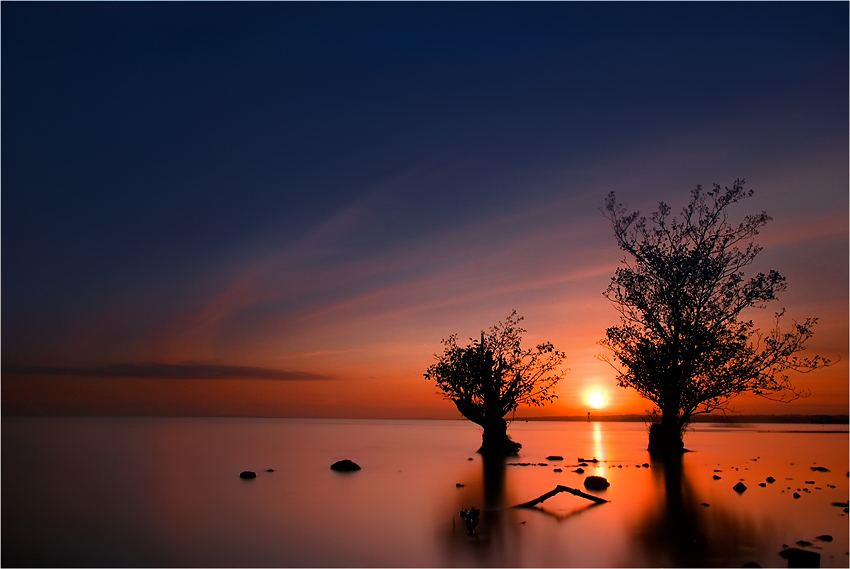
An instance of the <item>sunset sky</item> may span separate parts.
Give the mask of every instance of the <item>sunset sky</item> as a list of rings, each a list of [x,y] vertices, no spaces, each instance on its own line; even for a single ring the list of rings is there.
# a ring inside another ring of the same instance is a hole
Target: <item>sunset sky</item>
[[[733,217],[766,211],[774,218],[756,239],[764,248],[750,272],[776,269],[788,279],[788,290],[770,308],[745,315],[765,325],[783,307],[791,319],[820,318],[808,352],[841,362],[793,380],[812,396],[786,405],[743,396],[732,405],[738,413],[847,413],[848,399],[848,3],[573,3],[75,3],[7,2],[2,5],[2,408],[4,414],[152,414],[444,418],[461,417],[423,376],[446,336],[474,337],[516,309],[524,318],[528,345],[548,340],[568,355],[556,403],[519,414],[584,415],[593,390],[605,396],[604,413],[643,413],[651,405],[617,385],[597,343],[619,315],[602,294],[623,256],[599,210],[610,190],[632,208],[647,212],[663,200],[680,210],[694,185],[729,184],[743,176],[756,194],[732,210]]]

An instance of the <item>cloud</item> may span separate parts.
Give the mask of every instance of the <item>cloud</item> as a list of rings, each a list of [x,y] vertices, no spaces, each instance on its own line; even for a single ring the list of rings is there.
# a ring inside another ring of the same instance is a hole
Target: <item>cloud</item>
[[[135,378],[154,379],[252,379],[275,380],[316,380],[329,379],[331,376],[300,371],[272,369],[246,366],[217,365],[186,362],[179,364],[168,364],[152,362],[144,363],[126,363],[95,367],[78,367],[20,366],[4,366],[2,372],[29,375],[48,375],[82,377]]]

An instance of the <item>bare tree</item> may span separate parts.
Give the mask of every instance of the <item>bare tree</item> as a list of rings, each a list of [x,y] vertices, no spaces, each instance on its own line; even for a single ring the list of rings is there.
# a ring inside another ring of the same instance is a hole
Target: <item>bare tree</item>
[[[555,349],[551,343],[540,344],[534,349],[522,349],[521,344],[522,333],[526,331],[518,325],[523,319],[513,310],[504,323],[498,323],[487,332],[482,331],[480,341],[473,341],[463,348],[457,345],[457,334],[441,341],[446,348],[441,356],[435,356],[438,361],[429,367],[425,375],[426,379],[432,379],[446,398],[452,400],[462,415],[483,428],[482,444],[478,452],[484,454],[516,454],[522,445],[511,440],[506,432],[508,424],[504,416],[516,410],[520,404],[540,406],[556,398],[552,388],[566,373],[558,370],[565,357],[564,353]]]
[[[603,213],[612,225],[618,245],[627,255],[623,266],[617,268],[605,294],[620,312],[620,325],[609,328],[601,344],[613,351],[613,359],[619,362],[617,384],[632,388],[657,406],[650,430],[650,451],[665,454],[683,451],[683,433],[693,415],[725,409],[730,399],[744,392],[784,401],[806,395],[792,388],[786,370],[805,372],[830,363],[821,357],[803,358],[794,355],[803,350],[818,319],[809,317],[802,323],[792,322],[785,332],[779,326],[785,310],[776,313],[775,326],[763,335],[751,321],[740,317],[745,308],[763,308],[787,287],[785,278],[773,270],[746,279],[743,269],[751,264],[762,248],[753,242],[759,230],[771,219],[765,212],[746,216],[737,226],[728,220],[729,207],[754,194],[744,189],[744,180],[736,180],[731,189],[716,185],[708,192],[697,186],[679,218],[671,216],[671,208],[662,202],[649,220],[617,203],[613,192],[608,195]]]

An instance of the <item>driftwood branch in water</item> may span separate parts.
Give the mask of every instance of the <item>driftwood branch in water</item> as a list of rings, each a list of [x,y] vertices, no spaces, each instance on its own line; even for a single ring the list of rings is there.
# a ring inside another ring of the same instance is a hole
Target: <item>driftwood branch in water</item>
[[[566,492],[592,501],[598,504],[607,503],[607,500],[591,495],[576,489],[560,485],[558,485],[554,490],[550,491],[531,501],[515,506],[517,508],[531,508],[561,492]]]

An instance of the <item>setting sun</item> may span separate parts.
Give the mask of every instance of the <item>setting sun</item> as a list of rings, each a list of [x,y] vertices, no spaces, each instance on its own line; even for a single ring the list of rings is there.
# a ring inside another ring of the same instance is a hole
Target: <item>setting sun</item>
[[[591,407],[595,409],[599,409],[605,406],[607,402],[605,395],[599,391],[594,391],[587,394],[586,400],[587,404]]]

